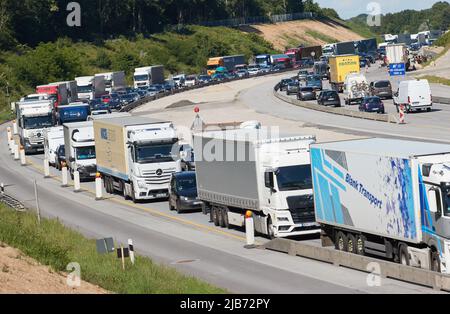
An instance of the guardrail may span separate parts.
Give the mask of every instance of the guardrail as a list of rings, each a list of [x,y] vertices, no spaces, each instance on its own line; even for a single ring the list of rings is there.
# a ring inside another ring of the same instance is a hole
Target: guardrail
[[[450,98],[434,96],[432,97],[433,99],[433,103],[437,103],[450,105]]]
[[[151,96],[145,97],[139,100],[129,104],[123,107],[120,111],[123,112],[128,112],[142,105],[155,100],[176,94],[188,91],[216,85],[230,82],[260,77],[279,74],[298,70],[297,69],[289,68],[287,69],[281,70],[273,72],[262,73],[246,77],[238,78],[240,77],[234,78],[230,78],[224,79],[220,81],[212,81],[208,83],[200,84],[193,86],[189,87],[185,87],[168,91]]]
[[[274,95],[279,99],[285,102],[301,107],[308,109],[324,112],[356,118],[378,121],[390,123],[398,123],[398,119],[397,115],[393,114],[383,114],[364,112],[357,111],[351,110],[341,107],[328,107],[302,101],[288,97],[283,95],[278,92],[279,84],[274,87]]]
[[[336,265],[358,270],[380,276],[382,278],[391,278],[425,286],[438,290],[450,291],[450,276],[445,274],[438,273],[427,270],[399,264],[370,257],[348,253],[329,248],[308,244],[297,241],[285,239],[275,239],[261,246],[259,248],[285,253],[294,256],[298,256],[316,260]]]

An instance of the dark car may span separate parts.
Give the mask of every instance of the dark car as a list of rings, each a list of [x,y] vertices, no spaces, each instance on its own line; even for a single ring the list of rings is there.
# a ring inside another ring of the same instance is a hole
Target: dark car
[[[316,94],[313,88],[311,87],[300,87],[298,92],[297,95],[297,99],[300,100],[304,101],[311,100],[315,100],[316,98]]]
[[[370,95],[373,96],[377,96],[381,98],[391,99],[393,95],[392,88],[391,84],[389,80],[381,80],[377,81],[371,82],[369,87],[370,89]]]
[[[201,84],[205,84],[211,82],[212,80],[211,76],[207,75],[199,75],[198,78],[199,83]]]
[[[55,168],[59,170],[63,169],[62,168],[62,164],[66,162],[65,151],[65,145],[59,145],[56,150],[56,157]]]
[[[123,106],[127,105],[135,101],[135,97],[134,93],[129,93],[131,94],[127,94],[120,96],[120,99]]]
[[[91,110],[97,110],[97,108],[100,108],[105,106],[105,103],[100,98],[96,98],[96,99],[89,100],[89,103],[88,101]]]
[[[183,211],[194,210],[201,210],[203,202],[199,200],[197,192],[196,175],[194,171],[186,171],[184,172],[180,172],[173,174],[170,182],[169,189],[169,206],[170,210],[176,210],[179,214]]]
[[[295,80],[291,81],[293,82],[289,82],[286,88],[286,94],[289,95],[293,94],[297,94],[299,90],[299,82]]]
[[[322,90],[323,86],[322,79],[320,76],[316,75],[311,75],[307,77],[306,82],[306,86],[308,87],[312,87],[315,91]]]
[[[114,109],[119,110],[121,109],[121,104],[120,97],[118,93],[111,93],[109,96],[109,100],[108,104],[110,108],[110,109]]]
[[[330,106],[340,107],[341,103],[339,95],[336,91],[332,90],[323,90],[319,95],[317,98],[317,101],[319,105]]]
[[[307,77],[309,74],[308,70],[300,70],[298,73],[298,80],[305,81]]]
[[[293,79],[289,79],[291,78],[287,79],[282,79],[279,84],[280,91],[285,91],[287,89],[287,85],[292,82],[293,82]]]
[[[360,105],[359,106],[359,111],[371,112],[375,112],[384,114],[385,110],[384,105],[380,98],[376,96],[373,96],[369,97],[364,97]]]

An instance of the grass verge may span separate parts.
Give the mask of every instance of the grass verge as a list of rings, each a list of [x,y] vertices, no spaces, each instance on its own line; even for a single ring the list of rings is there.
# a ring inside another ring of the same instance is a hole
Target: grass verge
[[[333,43],[338,41],[334,38],[324,34],[323,33],[312,30],[308,30],[304,32],[306,33],[306,34],[312,37],[320,40],[328,44],[329,43]]]
[[[443,84],[444,85],[450,86],[450,79],[442,78],[442,77],[426,75],[427,76],[421,76],[416,78],[421,79],[426,79],[430,82],[429,83]]]
[[[97,254],[95,241],[87,239],[79,233],[68,228],[57,220],[43,219],[40,226],[37,225],[36,216],[30,212],[24,213],[19,213],[0,203],[0,241],[21,250],[25,254],[35,259],[42,264],[47,265],[58,271],[64,272],[68,263],[75,262],[80,263],[82,279],[110,291],[118,293],[149,294],[199,294],[226,293],[226,291],[212,286],[195,278],[186,276],[171,268],[155,264],[148,258],[137,256],[134,267],[127,260],[126,271],[122,270],[120,260],[116,258],[116,254],[102,255]]]

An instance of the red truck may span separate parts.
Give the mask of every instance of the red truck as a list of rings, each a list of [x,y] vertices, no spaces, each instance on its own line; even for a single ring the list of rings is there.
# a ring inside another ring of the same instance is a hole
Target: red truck
[[[68,95],[67,88],[66,84],[62,83],[57,83],[53,84],[37,86],[36,89],[36,93],[39,94],[46,94],[54,101],[54,105],[55,109],[59,107],[60,106],[67,105],[68,103]]]

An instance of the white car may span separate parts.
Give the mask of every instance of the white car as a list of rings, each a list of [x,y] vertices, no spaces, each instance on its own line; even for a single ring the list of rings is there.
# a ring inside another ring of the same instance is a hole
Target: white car
[[[187,87],[192,87],[197,85],[198,83],[197,77],[195,76],[187,76],[185,80],[184,85]]]
[[[260,73],[260,69],[255,67],[251,67],[253,68],[249,68],[248,71],[249,75],[251,76],[258,75]]]

